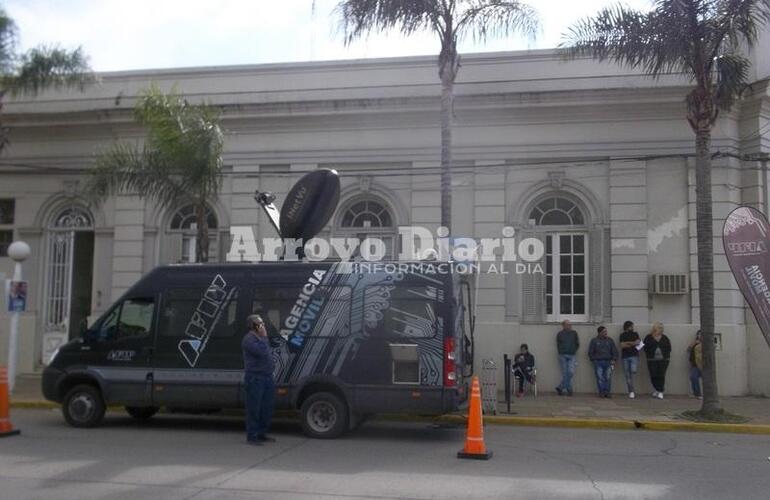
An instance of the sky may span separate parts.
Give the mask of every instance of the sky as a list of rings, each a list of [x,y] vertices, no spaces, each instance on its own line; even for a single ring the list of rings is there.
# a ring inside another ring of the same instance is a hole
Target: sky
[[[337,0],[316,0],[314,11],[310,0],[7,0],[1,3],[18,25],[20,36],[20,49],[25,50],[42,44],[57,45],[70,49],[82,46],[89,57],[92,68],[97,71],[113,71],[200,66],[211,66],[423,55],[438,54],[438,41],[430,34],[418,34],[405,38],[397,33],[374,35],[346,47],[336,27],[338,23],[333,13]],[[527,0],[540,14],[542,32],[533,40],[521,37],[492,40],[480,45],[469,39],[461,42],[460,53],[548,48],[555,47],[568,27],[577,20],[615,2],[611,0]],[[624,0],[627,5],[644,9],[649,5],[649,0]]]

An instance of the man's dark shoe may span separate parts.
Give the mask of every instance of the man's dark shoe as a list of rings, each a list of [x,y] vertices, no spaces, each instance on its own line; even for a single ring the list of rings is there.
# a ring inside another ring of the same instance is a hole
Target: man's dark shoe
[[[276,442],[276,439],[266,435],[261,435],[263,436],[258,436],[257,439],[260,443],[272,442]]]
[[[246,442],[249,445],[257,446],[261,446],[264,444],[263,443],[260,439],[256,438],[257,439],[247,439]]]
[[[556,387],[555,390],[560,397],[563,393],[562,389],[560,387]]]
[[[609,393],[605,393],[605,396],[603,397],[610,399],[608,398],[612,398],[611,394]]]

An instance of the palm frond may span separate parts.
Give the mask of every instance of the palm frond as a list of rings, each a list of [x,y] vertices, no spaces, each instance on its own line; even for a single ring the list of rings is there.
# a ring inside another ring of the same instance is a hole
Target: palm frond
[[[18,29],[13,19],[9,17],[6,11],[0,6],[0,74],[6,75],[12,72],[15,67],[16,59],[16,51],[18,39]]]
[[[82,90],[86,84],[96,81],[96,76],[91,72],[87,58],[81,48],[71,51],[56,47],[48,47],[42,46],[30,50],[21,57],[21,64],[16,74],[7,78],[8,89],[13,94],[30,94],[35,95],[45,88],[59,89],[65,87],[75,87]]]
[[[745,89],[751,63],[747,58],[737,54],[725,54],[717,58],[715,66],[717,76],[715,84],[715,94],[714,99],[718,109],[729,110]]]
[[[560,45],[565,56],[569,58],[588,56],[601,60],[608,60],[634,68],[639,68],[653,77],[672,71],[681,71],[690,73],[691,47],[684,24],[686,13],[675,6],[669,11],[660,9],[645,13],[620,5],[601,9],[596,16],[584,19],[573,25],[563,37],[563,41]]]
[[[345,45],[348,45],[357,39],[363,37],[373,31],[386,31],[395,29],[405,35],[409,35],[424,29],[438,29],[439,18],[443,16],[444,0],[342,0],[335,8],[335,13],[340,20],[339,30],[343,33]]]
[[[155,199],[161,206],[168,207],[178,204],[183,200],[193,198],[185,193],[182,180],[184,173],[165,162],[158,154],[150,150],[122,143],[116,143],[99,156],[83,188],[83,193],[88,199],[97,204],[103,202],[107,197],[123,192],[139,193],[141,196]]]
[[[531,6],[518,1],[492,0],[471,0],[458,23],[456,29],[461,38],[465,31],[470,31],[475,41],[485,42],[489,37],[501,37],[518,32],[530,37],[534,38],[540,29],[537,13]]]

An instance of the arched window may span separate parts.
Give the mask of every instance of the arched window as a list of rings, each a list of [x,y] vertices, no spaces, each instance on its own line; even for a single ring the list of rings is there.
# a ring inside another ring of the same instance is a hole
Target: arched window
[[[195,205],[187,205],[176,211],[171,218],[167,231],[169,242],[167,246],[167,254],[164,260],[171,263],[184,263],[196,261],[197,228],[195,209]],[[207,207],[206,218],[209,234],[209,251],[208,262],[218,262],[218,221],[216,215],[211,209]]]
[[[562,196],[550,196],[537,203],[530,212],[529,217],[531,223],[537,228],[542,229],[545,233],[546,263],[545,276],[546,320],[551,321],[561,321],[565,319],[576,321],[588,321],[588,245],[584,214],[575,202]]]
[[[584,225],[584,220],[583,215],[578,206],[569,199],[554,196],[546,199],[537,204],[531,211],[529,219],[534,221],[535,225],[542,226],[573,225]]]
[[[386,228],[392,226],[392,217],[388,209],[382,204],[373,200],[364,200],[353,204],[344,212],[341,223],[341,227],[350,228]]]
[[[383,200],[368,196],[364,198],[359,197],[342,204],[334,231],[335,237],[353,237],[362,242],[368,238],[379,238],[385,245],[386,253],[384,258],[389,259],[393,257],[395,249],[396,234],[397,230],[394,217],[390,207]],[[359,255],[359,248],[354,255]]]

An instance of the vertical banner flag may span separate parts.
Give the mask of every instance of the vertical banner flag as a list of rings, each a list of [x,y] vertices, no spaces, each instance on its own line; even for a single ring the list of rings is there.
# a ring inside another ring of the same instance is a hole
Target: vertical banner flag
[[[770,289],[767,281],[770,277],[770,225],[764,214],[753,208],[746,206],[742,206],[735,209],[730,213],[725,221],[723,229],[723,246],[731,270],[741,290],[753,313],[765,339],[770,346]]]

